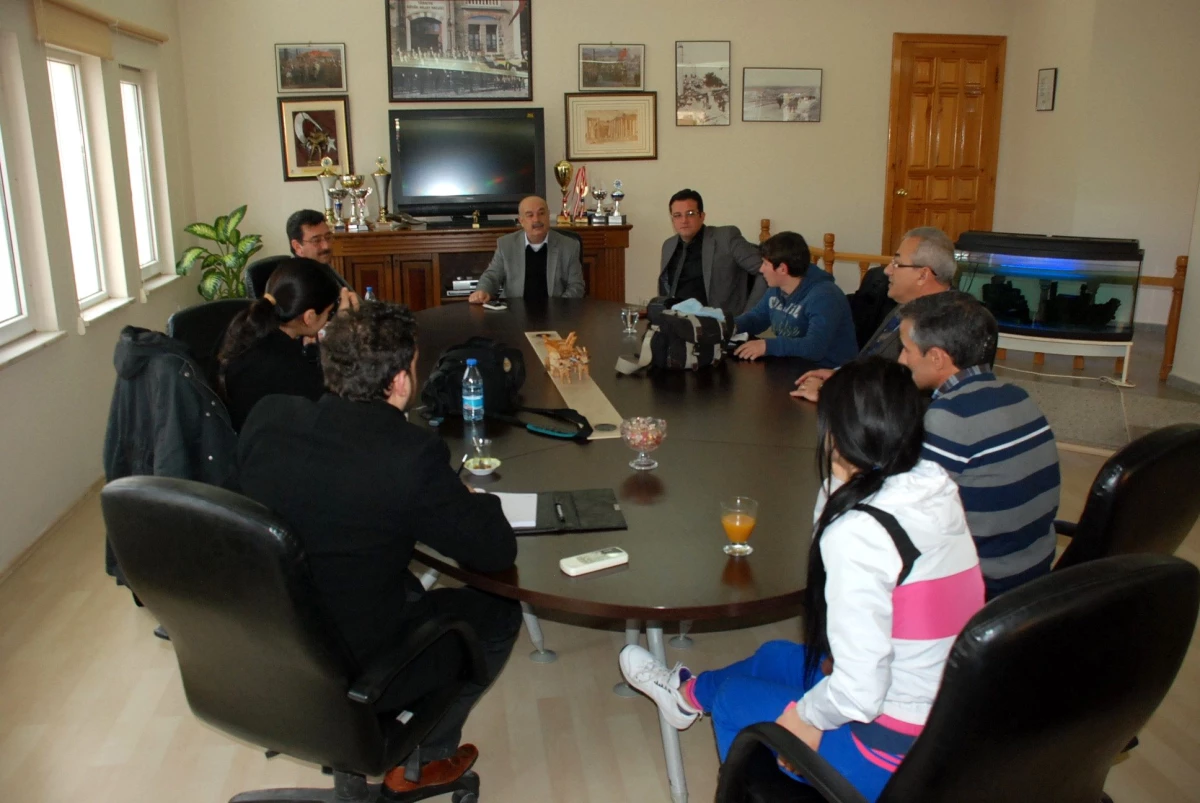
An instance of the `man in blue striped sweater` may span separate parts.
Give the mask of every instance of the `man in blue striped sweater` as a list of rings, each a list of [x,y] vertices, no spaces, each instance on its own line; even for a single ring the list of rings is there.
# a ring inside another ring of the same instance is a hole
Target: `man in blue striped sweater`
[[[992,372],[997,340],[997,325],[990,312],[971,296],[956,290],[919,298],[905,305],[900,312],[901,363],[911,368],[916,385],[934,393],[925,417],[926,439],[923,456],[941,465],[957,482],[969,526],[978,549],[988,599],[1049,571],[1054,557],[1056,539],[1053,522],[1059,504],[1060,476],[1058,454],[1051,428],[1035,402],[1020,387],[999,381]]]

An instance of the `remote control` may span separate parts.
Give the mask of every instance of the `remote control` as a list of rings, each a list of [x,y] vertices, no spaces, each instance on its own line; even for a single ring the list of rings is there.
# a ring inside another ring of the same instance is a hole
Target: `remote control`
[[[607,547],[599,550],[561,559],[560,567],[563,572],[570,576],[576,576],[628,563],[628,554],[619,547]]]

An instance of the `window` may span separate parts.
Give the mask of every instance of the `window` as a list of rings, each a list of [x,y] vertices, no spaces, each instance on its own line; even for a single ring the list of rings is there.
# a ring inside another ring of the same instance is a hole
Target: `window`
[[[11,206],[3,138],[0,130],[0,344],[6,343],[34,330],[27,304],[27,295],[20,267],[14,235],[15,228],[11,213]]]
[[[67,232],[70,242],[78,300],[82,309],[104,300],[107,296],[100,250],[96,203],[81,87],[80,62],[68,54],[50,56],[48,63],[52,103],[67,218]]]
[[[154,205],[144,99],[145,95],[140,72],[122,68],[120,85],[125,133],[126,149],[129,168],[138,259],[143,278],[159,272],[158,246],[155,228]]]

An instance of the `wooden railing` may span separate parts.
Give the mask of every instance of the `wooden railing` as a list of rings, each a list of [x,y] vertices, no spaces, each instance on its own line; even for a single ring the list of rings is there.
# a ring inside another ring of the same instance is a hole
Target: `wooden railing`
[[[1175,273],[1173,277],[1145,276],[1139,277],[1139,286],[1168,287],[1172,289],[1172,298],[1169,310],[1165,335],[1164,352],[1159,374],[1160,381],[1166,381],[1172,369],[1176,348],[1188,262],[1188,255],[1177,256]],[[813,264],[821,264],[824,269],[832,273],[834,264],[838,262],[856,263],[859,268],[860,282],[872,265],[887,265],[892,256],[843,252],[835,250],[835,234],[826,232],[823,237],[823,248],[809,246]],[[760,219],[759,243],[771,237],[770,219]],[[1081,358],[1077,358],[1075,367],[1080,367]]]

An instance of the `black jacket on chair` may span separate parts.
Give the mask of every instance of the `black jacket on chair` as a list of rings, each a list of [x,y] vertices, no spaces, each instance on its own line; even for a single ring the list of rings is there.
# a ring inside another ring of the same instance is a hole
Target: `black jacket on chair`
[[[224,404],[206,382],[184,343],[157,332],[130,326],[123,328],[113,355],[117,375],[104,442],[103,463],[107,482],[130,475],[150,475],[188,479],[229,488],[236,488],[236,437]],[[123,581],[110,549],[105,559],[108,573]]]

